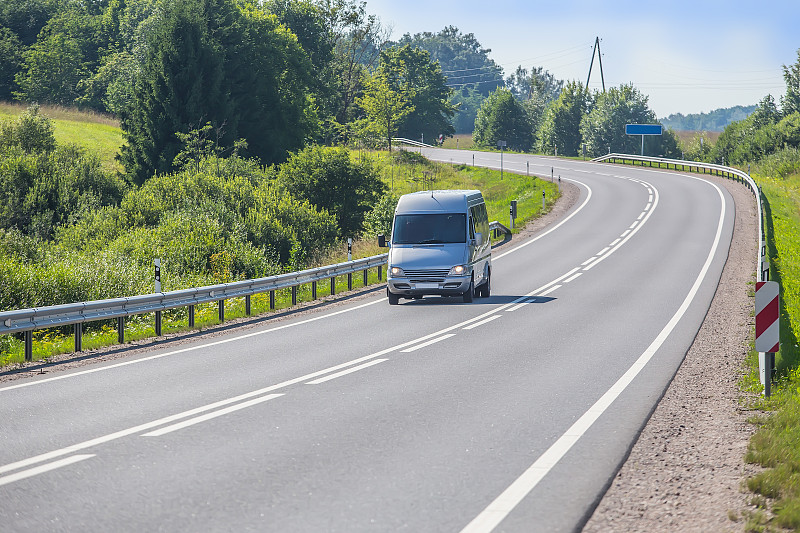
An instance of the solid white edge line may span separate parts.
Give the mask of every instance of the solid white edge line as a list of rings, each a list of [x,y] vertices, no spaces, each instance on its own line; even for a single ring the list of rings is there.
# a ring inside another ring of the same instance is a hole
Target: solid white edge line
[[[496,319],[501,317],[503,315],[493,315],[481,321],[462,328],[464,330],[469,330],[473,329],[490,322]]]
[[[461,533],[488,533],[494,529],[562,458],[634,379],[655,354],[684,315],[699,289],[712,262],[720,241],[725,215],[725,201],[723,193],[715,184],[705,181],[716,189],[721,201],[720,217],[715,238],[706,260],[689,292],[680,307],[658,335],[622,377],[518,478],[461,531]]]
[[[431,345],[455,336],[455,334],[447,334],[440,337],[432,339],[412,347],[400,351],[403,353],[408,353],[413,352],[417,350]]]
[[[623,236],[623,238],[627,236],[631,231],[632,230],[628,230],[624,231],[621,235],[622,238]]]
[[[611,242],[609,246],[613,246],[617,244],[621,239],[622,238],[618,238]]]
[[[364,369],[386,361],[389,359],[384,358],[382,359],[375,359],[366,363],[332,374],[307,382],[308,385],[317,385]]]
[[[12,483],[60,468],[88,459],[94,457],[94,454],[84,454],[65,458],[51,463],[46,464],[2,477],[0,477],[0,486]]]
[[[285,394],[272,394],[237,404],[174,424],[170,425],[148,433],[141,436],[148,437],[156,437],[194,425],[209,420],[249,407],[280,397]]]

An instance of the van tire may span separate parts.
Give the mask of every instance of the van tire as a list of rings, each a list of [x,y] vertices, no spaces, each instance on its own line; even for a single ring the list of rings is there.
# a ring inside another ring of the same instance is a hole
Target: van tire
[[[479,287],[477,292],[479,297],[488,298],[490,295],[491,270],[484,284]]]
[[[474,280],[471,279],[470,284],[468,288],[463,294],[463,302],[466,303],[471,303],[473,300],[474,290],[475,292],[474,284]]]
[[[392,293],[387,289],[387,294],[388,300],[390,305],[398,305],[399,303],[399,296]]]

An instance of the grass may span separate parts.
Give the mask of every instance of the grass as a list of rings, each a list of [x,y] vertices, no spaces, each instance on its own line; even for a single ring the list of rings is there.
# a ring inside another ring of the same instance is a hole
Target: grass
[[[75,144],[97,155],[100,159],[102,167],[107,171],[121,171],[122,167],[115,158],[124,142],[124,137],[117,120],[109,116],[91,112],[80,111],[73,109],[50,106],[40,106],[40,113],[53,121],[55,139],[60,144]],[[26,105],[0,102],[0,119],[13,119],[23,113],[27,107]]]
[[[510,200],[518,200],[517,229],[543,213],[542,191],[545,195],[545,213],[559,197],[558,185],[530,176],[520,176],[506,172],[501,180],[499,171],[456,165],[433,163],[412,154],[389,154],[385,152],[360,152],[353,157],[372,157],[388,188],[398,195],[423,189],[478,189],[483,191],[490,220],[497,220],[507,225]],[[208,304],[195,307],[195,328],[188,326],[188,310],[184,308],[164,312],[162,318],[162,334],[178,333],[212,327],[220,324],[217,304]],[[59,329],[38,331],[34,333],[33,360],[47,360],[57,355],[73,352],[74,344],[71,326]],[[83,350],[115,345],[118,339],[115,323],[108,321],[84,325]],[[126,322],[125,337],[127,342],[155,337],[155,314],[130,317]],[[24,346],[21,338],[0,335],[0,367],[24,363]],[[371,240],[360,240],[353,243],[353,259],[386,253]],[[246,316],[244,297],[225,301],[225,321]],[[253,316],[272,311],[269,294],[252,296],[251,309]],[[347,261],[347,250],[344,244],[340,249],[331,251],[314,266]],[[275,311],[292,307],[291,289],[275,291]],[[312,301],[312,289],[310,284],[297,287],[297,303]],[[318,282],[316,298],[323,298],[330,295],[330,282]],[[348,276],[338,276],[335,281],[337,294],[348,290]],[[352,276],[353,289],[364,288],[362,275],[358,273]],[[379,283],[377,269],[371,269],[366,286]],[[385,280],[385,269],[381,277]]]
[[[752,530],[767,531],[777,527],[800,531],[800,350],[798,346],[797,334],[800,323],[800,174],[783,179],[755,176],[763,192],[767,230],[768,252],[771,264],[771,278],[781,283],[781,346],[776,358],[778,381],[772,397],[758,406],[770,414],[758,420],[760,427],[749,443],[746,461],[762,466],[766,470],[747,480],[747,488],[764,499],[764,507],[770,507],[772,517],[759,516]],[[751,381],[756,381],[757,363],[751,356]]]
[[[376,162],[382,169],[382,174],[388,189],[397,195],[423,190],[438,189],[477,189],[482,191],[486,201],[489,221],[496,220],[508,226],[510,201],[516,200],[518,213],[515,226],[521,227],[528,221],[542,215],[542,192],[545,192],[545,211],[549,209],[559,196],[558,185],[533,176],[527,176],[505,172],[502,180],[499,171],[458,164],[429,164],[421,160],[411,151],[404,157],[412,163],[399,166],[390,161],[388,153],[373,153],[368,156],[376,158]]]
[[[472,138],[472,134],[466,133],[468,134],[456,134],[451,138],[445,139],[442,145],[442,148],[453,149],[459,149],[470,150],[474,148],[474,143]]]

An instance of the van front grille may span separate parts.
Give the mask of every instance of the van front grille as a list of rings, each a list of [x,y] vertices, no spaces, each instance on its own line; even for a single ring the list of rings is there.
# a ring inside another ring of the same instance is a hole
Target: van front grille
[[[405,270],[405,275],[413,282],[443,282],[450,270]]]

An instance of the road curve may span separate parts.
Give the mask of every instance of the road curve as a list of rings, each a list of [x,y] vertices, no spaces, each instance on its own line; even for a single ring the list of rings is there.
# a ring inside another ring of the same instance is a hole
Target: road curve
[[[232,330],[221,337],[195,339],[118,361],[19,381],[0,387],[0,523],[12,531],[390,531],[579,531],[607,487],[690,346],[714,294],[731,239],[734,206],[728,193],[710,182],[680,173],[504,154],[504,171],[560,176],[580,187],[580,198],[562,220],[493,256],[492,297],[466,304],[440,297],[388,306],[382,290],[340,305]],[[429,158],[471,164],[473,152],[424,149]],[[500,154],[475,153],[475,164],[498,167]]]

